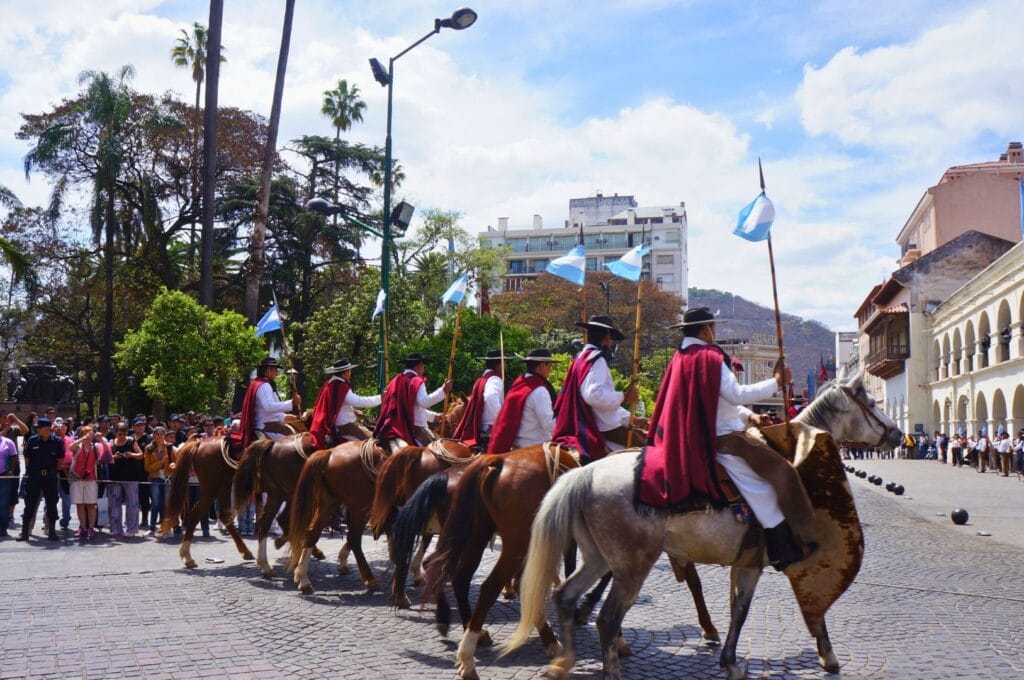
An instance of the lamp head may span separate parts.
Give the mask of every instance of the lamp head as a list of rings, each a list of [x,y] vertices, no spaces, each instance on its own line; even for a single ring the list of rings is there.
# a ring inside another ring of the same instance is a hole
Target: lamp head
[[[390,222],[392,229],[392,234],[400,237],[403,236],[410,225],[415,208],[409,203],[402,201],[394,207],[390,216]]]
[[[388,71],[377,58],[371,58],[369,61],[374,78],[381,86],[386,87],[392,83]]]
[[[475,23],[478,17],[477,13],[468,7],[464,7],[455,11],[449,19],[439,19],[435,20],[435,29],[446,28],[451,28],[455,30],[462,30],[471,26]]]

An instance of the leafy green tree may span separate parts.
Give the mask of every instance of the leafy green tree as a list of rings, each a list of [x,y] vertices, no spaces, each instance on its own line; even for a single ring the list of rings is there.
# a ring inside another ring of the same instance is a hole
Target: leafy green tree
[[[241,315],[233,311],[212,312],[181,291],[170,291],[165,288],[153,300],[140,327],[128,333],[118,348],[116,356],[118,364],[142,377],[141,385],[150,396],[160,400],[175,410],[202,410],[224,397],[233,381],[240,381],[246,378],[263,353],[262,343]]]

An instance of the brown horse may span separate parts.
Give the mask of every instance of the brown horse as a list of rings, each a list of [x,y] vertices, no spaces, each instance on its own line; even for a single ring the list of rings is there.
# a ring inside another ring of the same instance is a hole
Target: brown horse
[[[389,454],[375,439],[363,442],[355,441],[347,442],[328,450],[318,451],[309,456],[302,468],[291,502],[288,537],[290,556],[289,570],[294,571],[294,579],[303,593],[310,594],[314,592],[308,578],[308,561],[323,529],[327,526],[334,511],[344,505],[347,511],[347,541],[339,553],[339,573],[348,573],[347,561],[349,550],[354,555],[362,578],[368,589],[376,589],[379,583],[370,569],[361,547],[362,533],[367,525],[378,467]]]
[[[179,553],[187,568],[195,568],[197,564],[191,555],[190,548],[196,524],[208,511],[214,500],[219,502],[219,516],[244,560],[252,560],[253,556],[243,542],[234,523],[234,515],[231,503],[231,482],[239,463],[230,459],[222,445],[224,441],[223,436],[199,440],[195,439],[184,444],[178,452],[167,498],[165,515],[160,528],[161,535],[165,535],[176,526],[180,517],[184,527],[184,534]],[[196,503],[189,508],[188,501],[189,478],[193,470],[199,481],[200,496]]]

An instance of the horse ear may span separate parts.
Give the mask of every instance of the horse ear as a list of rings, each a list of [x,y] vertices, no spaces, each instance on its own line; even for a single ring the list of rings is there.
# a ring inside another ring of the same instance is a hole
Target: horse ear
[[[860,389],[863,385],[863,369],[861,369],[851,378],[847,384],[848,387],[855,389]]]
[[[836,378],[839,383],[845,383],[847,379],[848,375],[848,370],[846,365],[844,364],[839,370],[837,374],[837,378]]]

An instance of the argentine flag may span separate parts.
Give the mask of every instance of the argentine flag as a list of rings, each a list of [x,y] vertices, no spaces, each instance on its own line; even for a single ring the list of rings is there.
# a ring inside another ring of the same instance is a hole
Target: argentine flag
[[[380,288],[376,301],[376,306],[372,315],[371,320],[376,319],[378,315],[383,314],[386,298],[386,294],[384,290]]]
[[[465,295],[468,281],[468,274],[463,274],[456,279],[441,297],[442,305],[453,303],[457,304],[461,303]]]
[[[266,333],[281,329],[281,320],[276,302],[256,324],[256,336],[258,337]]]
[[[633,248],[617,260],[603,265],[615,275],[634,282],[638,282],[641,278],[643,257],[650,252],[651,247],[645,244],[641,244]]]
[[[749,241],[762,241],[770,237],[770,230],[775,217],[774,207],[763,191],[755,199],[740,212],[737,226],[732,233]]]
[[[552,261],[546,267],[547,272],[572,282],[579,286],[583,286],[585,279],[585,269],[586,265],[585,250],[583,245],[579,244],[570,250],[568,254]]]

